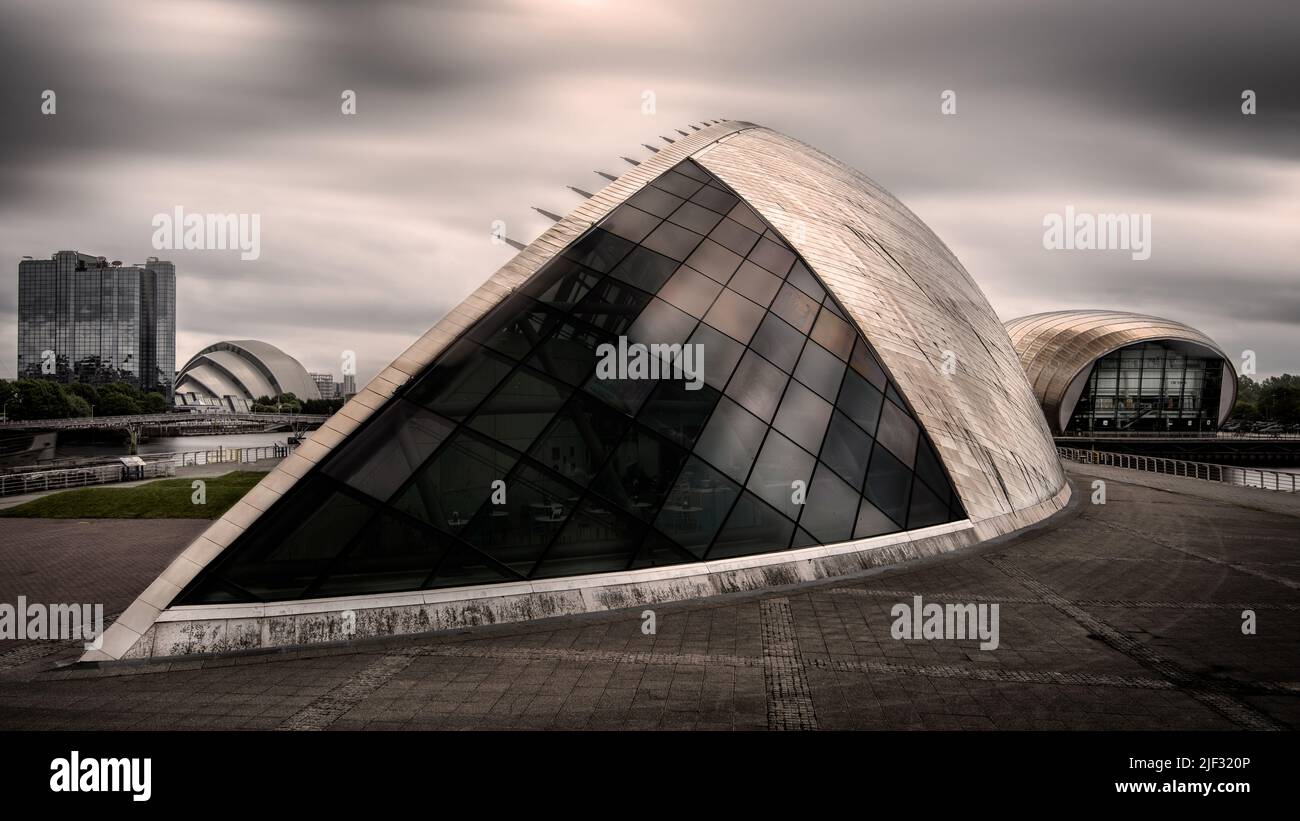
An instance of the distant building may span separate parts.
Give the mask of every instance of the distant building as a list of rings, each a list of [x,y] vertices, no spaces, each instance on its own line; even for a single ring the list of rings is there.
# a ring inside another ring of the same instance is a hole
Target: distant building
[[[339,384],[335,382],[332,374],[328,373],[317,373],[313,372],[309,374],[315,382],[319,391],[321,398],[327,400],[336,398],[338,394]]]
[[[1106,310],[1064,310],[1031,315],[1006,322],[1007,331],[1053,434],[1123,431],[1202,431],[1218,429],[1236,404],[1237,376],[1230,357],[1206,334],[1181,322],[1148,315]]]
[[[344,375],[341,385],[341,396],[350,397],[356,394],[355,375]]]
[[[23,259],[19,264],[19,283],[17,372],[20,377],[50,378],[64,383],[78,381],[91,383],[126,382],[145,390],[171,395],[175,370],[175,264],[152,257],[144,265],[127,265],[74,251],[58,251],[48,260]]]
[[[188,361],[177,376],[175,401],[177,405],[207,405],[206,400],[217,400],[219,404],[235,409],[242,403],[251,403],[263,397],[273,398],[290,392],[303,401],[321,398],[316,381],[297,360],[270,344],[254,340],[219,341],[206,347]]]

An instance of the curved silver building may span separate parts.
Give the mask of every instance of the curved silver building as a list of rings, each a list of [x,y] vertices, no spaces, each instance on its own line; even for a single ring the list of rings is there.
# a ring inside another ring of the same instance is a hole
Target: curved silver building
[[[801,142],[749,123],[719,120],[663,148],[558,221],[420,338],[178,557],[116,622],[87,661],[304,644],[632,606],[827,577],[960,547],[1043,520],[1070,496],[1049,432],[1005,331],[974,281],[947,248],[915,215],[869,178]]]
[[[1183,323],[1158,317],[1127,312],[1099,310],[1066,310],[1029,315],[1007,322],[1005,326],[1053,434],[1140,430],[1185,432],[1215,429],[1227,418],[1236,400],[1237,379],[1231,358],[1207,335]]]
[[[320,399],[320,394],[314,380],[297,360],[273,345],[255,340],[220,341],[204,348],[189,360],[177,375],[175,393],[220,399],[231,397],[252,402],[261,397],[273,397],[292,392],[299,400]]]

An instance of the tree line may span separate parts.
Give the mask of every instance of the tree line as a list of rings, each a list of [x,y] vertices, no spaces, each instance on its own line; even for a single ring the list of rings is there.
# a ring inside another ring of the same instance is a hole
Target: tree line
[[[1243,421],[1257,421],[1290,424],[1300,423],[1300,376],[1284,374],[1257,381],[1246,375],[1239,376],[1237,400],[1231,417]]]
[[[157,391],[144,392],[130,383],[117,382],[95,385],[82,382],[64,384],[45,379],[20,378],[15,380],[0,380],[0,401],[4,406],[4,415],[6,419],[19,420],[147,414],[168,412],[172,403]]]

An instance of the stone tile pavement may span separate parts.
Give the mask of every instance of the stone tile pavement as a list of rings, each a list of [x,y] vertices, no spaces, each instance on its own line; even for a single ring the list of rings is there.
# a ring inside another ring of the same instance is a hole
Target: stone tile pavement
[[[1251,505],[1161,476],[1159,488],[1146,486],[1146,474],[1070,467],[1077,502],[1046,526],[958,553],[819,583],[656,606],[657,634],[642,634],[641,608],[307,650],[89,669],[57,666],[76,657],[75,648],[46,642],[39,655],[0,644],[0,728],[365,730],[369,729],[1279,729],[1300,726],[1300,498]],[[92,533],[66,523],[0,521],[0,599],[98,596],[123,607],[204,523],[95,522]],[[897,640],[891,637],[891,607],[918,594],[928,603],[998,603],[1001,645],[983,652],[975,640]],[[1107,480],[1107,504],[1091,505],[1089,484],[1097,477]],[[1255,611],[1257,634],[1242,635],[1242,610]]]

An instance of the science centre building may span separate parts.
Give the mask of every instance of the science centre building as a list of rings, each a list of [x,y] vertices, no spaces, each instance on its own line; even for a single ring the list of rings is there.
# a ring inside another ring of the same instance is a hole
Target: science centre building
[[[89,662],[291,646],[637,606],[834,576],[969,545],[1043,520],[1065,504],[1070,494],[1046,423],[1005,330],[972,278],[939,239],[895,198],[867,177],[803,143],[748,122],[714,121],[670,142],[554,224],[411,346],[180,555],[82,658]]]
[[[1183,323],[1150,315],[1108,310],[1062,310],[1031,315],[1006,322],[1006,329],[1054,435],[1148,431],[1181,433],[1217,431],[1234,407],[1237,390],[1237,375],[1230,358],[1208,335]]]

